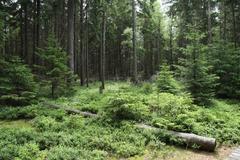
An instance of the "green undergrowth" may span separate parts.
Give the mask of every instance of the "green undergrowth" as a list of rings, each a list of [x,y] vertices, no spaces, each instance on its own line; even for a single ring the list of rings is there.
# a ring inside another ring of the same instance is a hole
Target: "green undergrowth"
[[[126,82],[108,82],[103,94],[99,94],[99,83],[91,84],[89,88],[76,88],[77,92],[74,96],[66,98],[64,97],[53,100],[43,99],[41,103],[25,107],[0,107],[0,159],[6,160],[10,160],[14,159],[19,160],[43,159],[54,160],[64,159],[68,160],[83,159],[90,160],[88,159],[104,160],[108,158],[131,157],[138,157],[145,153],[147,148],[153,150],[162,150],[166,149],[166,144],[178,144],[183,145],[181,141],[163,133],[152,133],[135,127],[135,123],[143,123],[163,129],[197,134],[216,138],[219,144],[235,145],[240,144],[240,103],[236,101],[220,100],[212,100],[212,106],[195,106],[189,94],[185,93],[178,94],[164,93],[159,93],[155,84],[145,83],[134,86]],[[64,110],[64,107],[72,108],[99,114],[99,118],[86,118],[76,115],[68,115]],[[63,109],[51,109],[44,105],[45,102],[60,105]],[[10,123],[9,120],[16,120]]]

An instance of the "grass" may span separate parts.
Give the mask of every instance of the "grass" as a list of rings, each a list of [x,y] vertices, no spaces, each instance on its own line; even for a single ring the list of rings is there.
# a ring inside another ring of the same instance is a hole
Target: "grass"
[[[166,93],[162,93],[158,94],[154,85],[148,84],[142,84],[134,86],[127,82],[107,82],[105,90],[103,94],[99,94],[99,83],[91,84],[89,88],[83,87],[76,88],[77,91],[73,97],[62,97],[54,100],[44,99],[46,101],[63,106],[101,114],[101,118],[96,119],[86,118],[75,115],[71,116],[66,114],[63,110],[54,110],[46,108],[40,103],[36,105],[20,108],[1,107],[0,118],[0,129],[1,133],[0,140],[0,158],[5,160],[17,158],[22,159],[26,159],[36,156],[41,160],[48,158],[50,160],[64,159],[68,160],[77,159],[81,155],[81,159],[112,160],[123,158],[131,160],[156,159],[162,159],[175,160],[188,159],[195,156],[204,159],[209,156],[213,160],[227,155],[209,154],[201,152],[188,151],[170,146],[166,144],[165,137],[158,136],[135,128],[133,125],[138,120],[119,116],[117,120],[113,118],[120,114],[138,115],[142,122],[161,128],[166,129],[192,133],[217,138],[217,141],[221,144],[234,146],[240,144],[240,103],[235,101],[221,100],[214,99],[211,106],[200,107],[192,104],[191,98],[187,95],[174,95]],[[139,109],[138,105],[143,106],[144,110]],[[15,121],[8,121],[14,117]],[[109,112],[112,115],[117,114],[114,116],[109,116]],[[219,147],[219,153],[223,151]],[[27,120],[22,119],[27,118]]]

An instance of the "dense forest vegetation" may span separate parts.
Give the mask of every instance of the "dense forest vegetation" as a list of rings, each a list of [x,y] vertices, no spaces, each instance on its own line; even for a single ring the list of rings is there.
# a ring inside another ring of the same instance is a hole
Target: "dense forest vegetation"
[[[0,159],[7,160],[74,160],[78,159],[97,160],[129,158],[134,159],[179,159],[183,154],[172,156],[171,153],[178,150],[175,146],[211,151],[206,146],[174,136],[172,133],[192,133],[203,137],[210,137],[218,142],[213,149],[217,152],[223,147],[231,148],[240,144],[240,9],[240,1],[236,0],[4,0],[0,0],[0,7]],[[227,158],[213,155],[217,159]]]

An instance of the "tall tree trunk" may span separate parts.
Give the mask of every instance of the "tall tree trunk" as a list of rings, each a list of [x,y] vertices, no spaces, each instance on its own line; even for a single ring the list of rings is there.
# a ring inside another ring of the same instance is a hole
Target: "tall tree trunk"
[[[133,65],[132,69],[133,67],[132,74],[132,78],[134,83],[137,83],[138,79],[137,81],[137,62],[136,47],[136,7],[135,0],[132,0],[132,48],[133,46],[132,51],[132,63],[133,63],[132,67]]]
[[[211,0],[208,0],[208,15],[207,13],[208,17],[208,44],[211,44],[212,42],[212,28],[211,13]]]
[[[170,55],[170,69],[173,70],[173,17],[171,12],[171,16],[170,31],[169,35],[170,39],[169,43]]]
[[[83,44],[84,44],[84,35],[83,37],[84,31],[82,30],[84,30],[83,26],[85,25],[83,25],[84,21],[83,23],[84,19],[84,15],[83,8],[84,10],[83,6],[84,8],[83,4],[83,0],[81,0],[80,3],[80,46],[81,62],[81,74],[80,72],[81,86],[85,85],[84,84],[85,78],[85,68],[84,70],[85,65],[84,64],[85,60]]]
[[[37,3],[36,0],[34,0],[33,3],[33,25],[32,40],[32,46],[33,44],[32,49],[32,65],[35,64],[35,57],[36,43],[36,14],[37,6],[36,8]]]
[[[85,65],[86,73],[86,83],[88,88],[89,86],[89,71],[88,66],[89,68],[88,63],[89,63],[88,60],[89,62],[88,47],[88,33],[89,35],[88,30],[88,6],[89,8],[88,4],[89,6],[88,0],[87,0],[86,4],[87,2],[86,11],[86,22],[85,22],[86,24],[85,31],[86,29],[85,34],[86,32],[85,39],[85,50],[86,54],[85,52],[86,60],[86,67]]]
[[[76,13],[77,9],[75,4],[74,6],[74,12],[75,10],[74,15],[74,73],[79,75],[79,56],[78,52],[79,54],[78,49],[79,49],[78,46],[78,38],[79,36],[77,31],[78,25],[76,24],[78,24],[76,20],[77,18],[77,11]]]
[[[22,60],[24,57],[24,24],[23,20],[24,22],[23,18],[24,20],[23,13],[23,4],[21,4],[20,15],[20,42],[21,40],[20,45],[20,53]]]
[[[237,48],[237,37],[236,28],[236,24],[235,9],[235,1],[233,0],[231,3],[232,15],[233,29],[233,40],[235,48]]]
[[[41,4],[40,0],[37,0],[37,4],[36,5],[37,9],[36,18],[37,16],[36,29],[36,47],[39,47],[40,35],[40,10],[41,12],[40,4],[41,6],[40,2]]]
[[[74,0],[68,0],[68,45],[67,49],[69,60],[68,58],[69,62],[69,66],[74,73]]]
[[[105,52],[106,48],[105,46],[106,44],[105,45],[106,37],[105,38],[106,31],[106,15],[105,11],[103,11],[102,20],[102,28],[101,43],[101,47],[100,62],[101,71],[100,72],[100,77],[102,85],[101,84],[101,89],[105,89],[105,54],[106,50]]]
[[[223,24],[224,22],[223,27],[223,38],[225,42],[226,40],[226,36],[227,28],[226,24],[227,26],[227,12],[226,14],[227,10],[226,3],[225,1],[221,2],[223,3],[223,9],[224,15],[223,19],[224,17]]]
[[[28,64],[30,64],[30,61],[28,51],[28,3],[24,3],[24,53],[25,51],[24,56],[26,59],[25,59]]]

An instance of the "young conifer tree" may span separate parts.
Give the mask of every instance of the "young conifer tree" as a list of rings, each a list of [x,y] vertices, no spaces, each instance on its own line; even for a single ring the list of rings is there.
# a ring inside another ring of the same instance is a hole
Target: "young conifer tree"
[[[183,52],[185,57],[181,60],[180,71],[182,75],[182,77],[187,87],[187,88],[191,93],[194,99],[195,103],[199,104],[200,105],[204,105],[210,103],[212,98],[215,96],[215,89],[217,85],[216,81],[218,78],[216,75],[211,73],[212,66],[210,65],[209,64],[207,60],[208,46],[201,43],[201,41],[204,37],[205,35],[204,34],[200,34],[196,29],[192,29],[194,30],[191,30],[187,37],[188,42],[189,42],[185,49],[183,47]]]
[[[57,97],[64,94],[69,94],[69,92],[72,92],[73,88],[73,84],[75,77],[72,72],[68,66],[68,57],[66,52],[62,49],[53,35],[51,34],[48,38],[47,45],[48,46],[43,49],[39,49],[38,55],[42,60],[44,62],[40,69],[42,69],[42,76],[41,78],[43,79],[50,85],[51,89],[51,94],[52,98]]]

